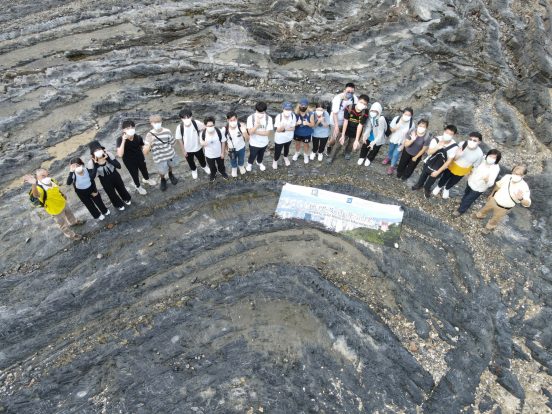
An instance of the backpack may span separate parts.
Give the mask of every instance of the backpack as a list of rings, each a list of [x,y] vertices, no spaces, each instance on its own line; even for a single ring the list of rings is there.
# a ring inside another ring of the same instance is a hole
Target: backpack
[[[220,130],[220,129],[215,127],[215,129],[219,138],[219,141],[222,142],[222,134]],[[204,129],[201,134],[201,137],[204,141],[205,139],[206,133],[206,129]],[[241,133],[241,130],[240,131]]]
[[[438,170],[447,162],[448,158],[447,151],[459,145],[455,143],[440,149],[430,156],[426,161],[426,167],[430,170],[434,172]]]
[[[225,135],[226,139],[232,143],[233,148],[228,150],[230,151],[229,152],[235,151],[235,146],[233,142],[232,138],[228,131],[229,127],[228,123],[225,128]],[[243,138],[243,132],[241,127],[242,125],[239,121],[237,126],[238,128],[238,132]],[[219,134],[219,138],[220,140],[222,139]]]
[[[198,135],[199,137],[200,133],[197,124],[195,120],[196,119],[192,119],[192,124]],[[182,121],[179,125],[182,138],[183,136],[184,138],[184,126]]]
[[[39,184],[37,182],[37,187],[41,188],[43,192],[43,200],[41,200],[39,196],[38,198],[33,195],[32,188],[29,192],[29,200],[34,207],[44,207],[46,200],[47,196],[47,192],[46,189]]]

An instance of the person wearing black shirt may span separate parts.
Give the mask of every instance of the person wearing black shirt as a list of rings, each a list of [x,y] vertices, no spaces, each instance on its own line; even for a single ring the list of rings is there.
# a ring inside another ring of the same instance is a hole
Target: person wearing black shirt
[[[122,125],[123,132],[122,136],[118,137],[116,142],[117,150],[117,156],[122,158],[124,164],[132,177],[134,187],[140,194],[144,195],[148,193],[144,188],[140,186],[139,171],[143,177],[142,181],[152,186],[156,184],[155,180],[151,179],[148,172],[143,151],[144,142],[142,137],[135,134],[135,123],[131,120],[125,120]]]
[[[358,100],[357,103],[346,108],[344,112],[344,119],[339,142],[341,147],[344,147],[345,159],[348,160],[351,158],[351,154],[353,143],[359,139],[362,133],[363,128],[368,118],[368,114],[367,109],[369,101],[369,97],[366,95],[361,95]],[[340,147],[336,147],[331,159],[335,159],[339,152]]]

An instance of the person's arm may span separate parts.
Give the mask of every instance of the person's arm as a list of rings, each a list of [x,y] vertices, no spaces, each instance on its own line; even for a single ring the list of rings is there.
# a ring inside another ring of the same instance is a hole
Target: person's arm
[[[73,177],[74,179],[73,175],[74,175],[73,171],[70,171],[66,181],[66,185],[72,185],[74,180]]]
[[[225,140],[221,142],[221,154],[220,158],[223,159],[224,159],[225,155],[226,148],[227,144],[226,145],[226,140]]]
[[[428,146],[423,146],[421,150],[411,159],[414,161],[416,161],[425,154],[428,148]]]
[[[32,185],[31,189],[32,195],[36,198],[40,199],[40,193],[38,189],[37,182],[36,178],[34,176],[30,175],[26,175],[22,178],[24,182]]]
[[[521,202],[520,200],[521,205],[527,208],[531,206],[530,191],[528,187],[527,187],[523,190],[519,192],[521,192],[520,196],[522,197],[518,197],[518,199],[521,198]]]
[[[315,118],[314,114],[311,113],[309,117],[309,119],[307,123],[307,127],[308,126],[312,128],[314,127],[315,123]]]
[[[412,131],[410,135],[404,142],[404,147],[407,148],[411,146],[416,140],[417,136],[415,131]]]
[[[330,123],[329,113],[327,117],[326,115],[327,113],[325,112],[322,117],[321,116],[322,121],[321,125],[325,128],[329,127]]]
[[[439,141],[438,143],[434,144],[433,145],[433,141],[429,146],[427,152],[430,156],[434,154],[436,152],[443,147],[444,143],[443,141]]]
[[[206,138],[206,134],[201,133],[199,136],[200,140],[200,144],[203,148],[204,147],[208,145],[208,143],[205,138]]]
[[[356,132],[355,143],[358,143],[364,127],[364,124],[363,124],[359,122],[359,124],[357,126]]]
[[[149,132],[146,136],[144,145],[143,150],[144,155],[147,155],[151,150],[151,142],[153,137]]]
[[[269,136],[271,131],[273,130],[273,127],[271,119],[270,120],[267,114],[266,117],[266,126],[264,131],[255,131],[256,135],[263,136]]]
[[[121,140],[117,148],[116,153],[118,157],[122,158],[124,154],[126,141],[127,139],[126,133],[123,133],[122,137],[120,138]]]
[[[384,144],[385,142],[385,132],[387,128],[387,123],[384,116],[380,116],[378,124],[377,132],[378,136],[377,135],[371,145],[372,148],[376,146],[380,146]]]
[[[113,157],[111,156],[113,155],[106,152],[107,158],[108,156],[107,161],[117,169],[120,169],[121,167],[121,165],[119,161]]]
[[[276,116],[275,126],[276,128],[276,132],[284,132],[286,128],[285,127],[283,120],[283,119],[284,118],[279,115]]]
[[[392,120],[390,126],[390,130],[391,132],[395,132],[400,129],[401,125],[400,124],[402,121],[402,117],[399,117],[399,119],[396,119],[396,118]]]

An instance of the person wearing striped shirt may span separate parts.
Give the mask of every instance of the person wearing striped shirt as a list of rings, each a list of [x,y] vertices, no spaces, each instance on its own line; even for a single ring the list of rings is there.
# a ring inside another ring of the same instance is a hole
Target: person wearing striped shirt
[[[161,191],[165,191],[167,187],[167,183],[166,179],[167,175],[173,185],[177,184],[178,180],[173,174],[172,170],[176,163],[176,154],[174,148],[175,138],[169,129],[162,127],[162,120],[161,116],[156,114],[150,117],[150,121],[152,128],[146,135],[144,150],[144,154],[152,153],[152,157],[160,177],[160,187]]]

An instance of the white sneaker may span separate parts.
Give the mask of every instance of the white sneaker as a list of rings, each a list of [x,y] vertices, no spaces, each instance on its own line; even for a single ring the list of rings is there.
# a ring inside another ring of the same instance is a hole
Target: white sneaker
[[[124,208],[126,207],[122,206],[118,208],[120,211],[124,211],[126,209]]]
[[[146,189],[141,186],[140,187],[136,187],[137,192],[142,195],[146,195],[147,193]]]
[[[106,213],[105,212],[104,216],[109,216],[110,214],[110,210],[108,209]]]
[[[309,156],[305,154],[304,157],[304,163],[307,164],[309,163]]]
[[[209,166],[207,166],[202,169],[206,172],[205,173],[210,175],[211,174],[211,170],[210,170]]]
[[[293,161],[297,161],[299,156],[299,154],[297,151],[293,156],[293,158],[292,156]]]
[[[448,199],[450,195],[448,190],[446,188],[444,189],[443,190],[442,198],[444,199]]]
[[[316,156],[316,153],[312,152],[311,152],[310,156],[310,160],[314,160]]]
[[[237,168],[232,168],[231,172],[231,176],[233,177],[237,177]]]
[[[263,163],[257,163],[257,164],[259,167],[260,171],[265,171],[266,169],[266,168]]]
[[[98,220],[103,221],[105,218],[106,217],[102,214],[100,214],[100,217],[99,215]]]
[[[192,177],[193,179],[197,179],[198,178],[198,174],[197,169],[192,171],[191,170]]]
[[[364,163],[364,166],[368,167],[368,165],[369,167],[371,163],[369,159],[367,157]]]
[[[323,159],[323,155],[324,154],[320,153],[318,155],[318,161],[322,161]]]
[[[148,185],[154,186],[156,185],[156,181],[154,179],[150,178],[147,180],[146,181],[143,177],[142,180],[142,182],[145,183],[150,184]]]
[[[272,167],[275,171],[278,167],[278,165],[277,161],[273,160],[272,165]]]
[[[436,196],[440,193],[441,189],[441,187],[437,186],[433,189],[432,193],[435,197]]]
[[[288,157],[284,157],[284,162],[286,166],[290,166],[291,163]]]
[[[127,205],[131,205],[131,200],[127,201],[122,201]]]
[[[357,165],[361,166],[364,162],[364,159],[360,158],[359,159],[357,162]]]
[[[245,167],[241,166],[239,166],[239,170],[242,175],[246,174],[246,171]]]
[[[252,170],[252,164],[248,163],[246,167],[246,171],[251,172]]]

